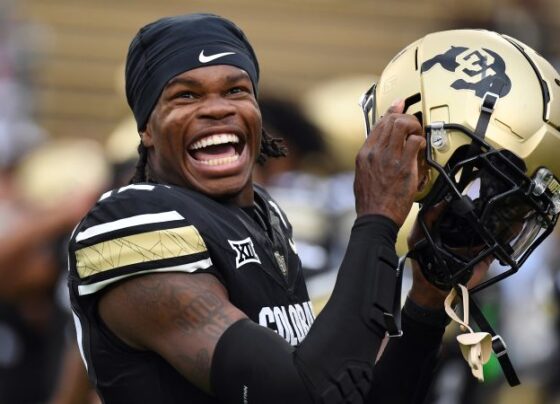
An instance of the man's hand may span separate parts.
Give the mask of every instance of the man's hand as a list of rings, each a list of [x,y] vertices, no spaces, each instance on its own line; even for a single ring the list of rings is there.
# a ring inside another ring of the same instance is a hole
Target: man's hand
[[[441,289],[430,283],[424,276],[416,260],[411,260],[412,268],[413,284],[409,294],[409,298],[419,305],[425,308],[436,309],[442,309],[444,306],[444,301],[449,292]],[[472,276],[466,286],[470,289],[480,283],[484,278],[494,258],[491,256],[475,265]],[[424,217],[426,224],[429,228],[445,210],[445,201],[428,209]],[[417,219],[408,237],[408,243],[409,249],[412,249],[424,236]]]
[[[403,224],[412,205],[416,193],[422,180],[418,167],[418,154],[425,148],[426,144],[421,123],[413,116],[402,113],[404,106],[404,100],[394,102],[387,112],[378,122],[373,129],[356,157],[356,173],[354,185],[354,191],[356,198],[356,209],[358,217],[368,214],[377,214],[385,216],[391,219],[399,226]]]

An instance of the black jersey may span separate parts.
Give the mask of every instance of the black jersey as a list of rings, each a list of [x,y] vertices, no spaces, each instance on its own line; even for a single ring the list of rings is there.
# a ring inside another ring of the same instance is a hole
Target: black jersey
[[[106,288],[129,277],[158,272],[210,273],[216,276],[226,288],[231,302],[254,321],[277,332],[293,345],[297,345],[305,336],[314,319],[292,235],[291,225],[279,207],[264,190],[255,186],[255,208],[245,209],[218,202],[193,191],[171,186],[145,183],[130,185],[104,194],[75,230],[69,244],[69,288],[80,348],[91,379],[106,402],[147,403],[213,403],[217,401],[192,385],[156,353],[136,350],[127,345],[112,333],[99,317],[96,307],[100,296]]]

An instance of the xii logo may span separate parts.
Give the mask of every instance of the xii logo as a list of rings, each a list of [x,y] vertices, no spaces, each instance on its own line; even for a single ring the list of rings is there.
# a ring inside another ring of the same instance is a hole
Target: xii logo
[[[252,241],[250,237],[242,240],[236,241],[228,240],[229,244],[236,253],[236,267],[237,269],[246,264],[252,262],[259,263],[260,265],[261,262],[256,252]]]

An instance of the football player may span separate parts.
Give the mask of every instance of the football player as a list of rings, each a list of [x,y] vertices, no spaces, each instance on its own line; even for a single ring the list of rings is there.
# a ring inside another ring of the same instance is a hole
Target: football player
[[[316,320],[309,301],[288,218],[266,191],[252,182],[252,172],[256,162],[285,154],[281,144],[263,131],[257,98],[259,71],[256,55],[242,31],[230,21],[207,13],[163,18],[141,28],[130,45],[126,68],[126,91],[141,139],[137,171],[130,185],[105,193],[74,231],[69,245],[70,291],[80,349],[90,377],[105,402],[287,403],[420,402],[426,393],[446,322],[443,304],[447,292],[429,283],[418,267],[410,295],[402,310],[402,329],[397,318],[400,294],[395,243],[397,233],[419,192],[432,183],[418,162],[426,146],[423,127],[417,116],[403,113],[408,104],[402,100],[389,104],[356,157],[355,193],[357,217],[331,298]],[[379,361],[375,361],[385,336],[391,337]],[[478,261],[474,272],[486,270],[488,259]]]

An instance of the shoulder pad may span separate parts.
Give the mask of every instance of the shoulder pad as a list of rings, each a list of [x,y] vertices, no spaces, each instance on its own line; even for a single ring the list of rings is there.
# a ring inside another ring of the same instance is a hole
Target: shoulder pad
[[[108,192],[102,196],[96,205],[78,226],[69,244],[71,266],[75,268],[75,275],[80,281],[80,294],[93,293],[111,283],[123,278],[137,274],[158,271],[178,271],[193,272],[209,268],[211,264],[205,242],[199,231],[185,216],[185,202],[188,206],[190,194],[180,193],[178,188],[154,184],[135,184]]]
[[[117,235],[126,235],[145,232],[156,229],[163,229],[185,225],[190,225],[188,218],[184,216],[185,205],[189,205],[189,194],[177,195],[177,188],[156,184],[140,183],[142,184],[133,184],[106,192],[101,196],[96,204],[78,226],[75,232],[73,240],[77,243],[93,238],[93,242],[103,239],[102,235],[106,234],[111,238]]]

